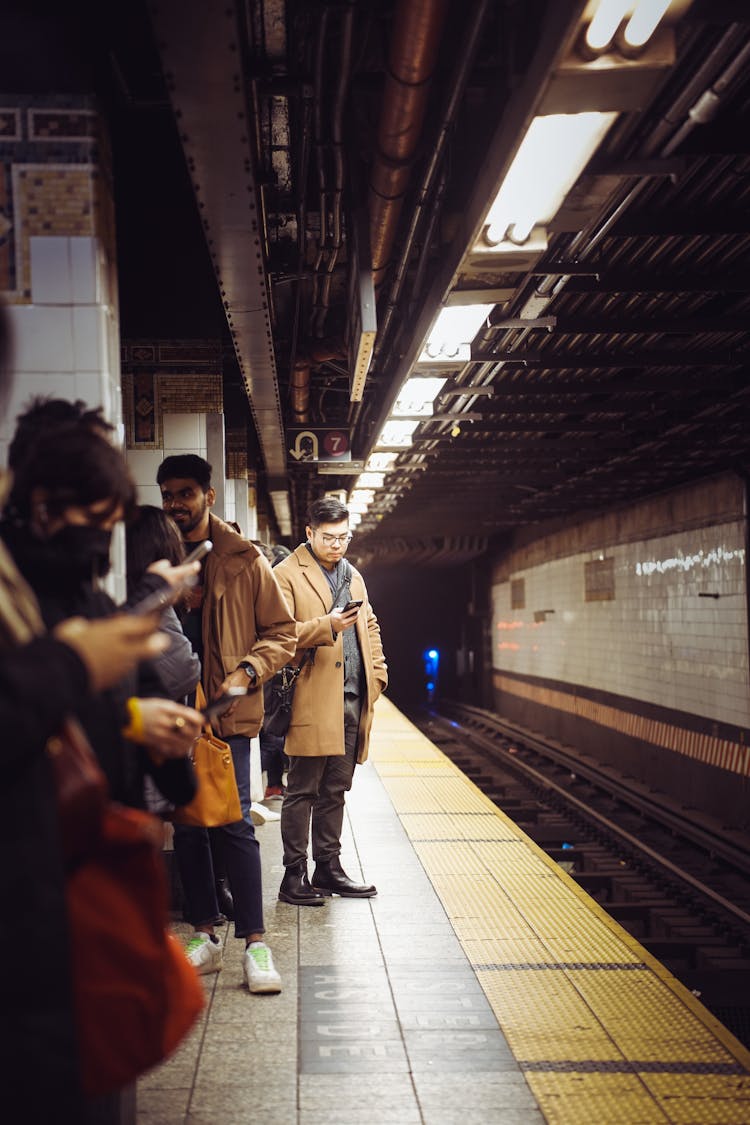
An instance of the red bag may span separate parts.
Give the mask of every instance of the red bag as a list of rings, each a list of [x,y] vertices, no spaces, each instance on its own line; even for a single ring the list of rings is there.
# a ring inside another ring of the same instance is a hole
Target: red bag
[[[72,983],[83,1091],[90,1096],[109,1093],[123,1087],[171,1053],[190,1029],[205,1003],[201,984],[180,945],[168,932],[168,889],[162,856],[163,830],[161,822],[147,813],[110,802],[105,779],[82,727],[70,718],[47,743],[57,794],[61,841],[67,869],[66,890],[72,964]]]
[[[189,1030],[205,1004],[201,983],[179,944],[167,931],[168,892],[161,851],[162,825],[148,813],[110,804],[102,817],[100,842],[93,854],[68,874],[67,893],[72,955],[73,984],[83,1088],[88,1096],[108,1093],[123,1087],[171,1053]]]
[[[51,764],[56,791],[60,834],[66,867],[91,850],[92,844],[98,837],[102,817],[108,801],[107,783],[80,723],[70,715],[63,722],[58,733],[48,739],[46,748]]]

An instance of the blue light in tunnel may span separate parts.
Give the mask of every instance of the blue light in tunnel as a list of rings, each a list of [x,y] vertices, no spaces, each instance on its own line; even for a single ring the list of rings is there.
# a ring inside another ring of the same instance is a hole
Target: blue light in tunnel
[[[428,702],[433,702],[436,693],[438,678],[440,655],[438,650],[434,648],[428,648],[423,653],[423,659],[425,679],[425,689]]]

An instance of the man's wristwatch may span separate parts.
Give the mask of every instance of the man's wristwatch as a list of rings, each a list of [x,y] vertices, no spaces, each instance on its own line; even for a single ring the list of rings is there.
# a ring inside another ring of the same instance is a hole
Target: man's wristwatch
[[[257,678],[256,672],[252,665],[248,662],[244,661],[238,665],[238,670],[241,669],[246,673],[249,681],[249,686],[253,686]]]

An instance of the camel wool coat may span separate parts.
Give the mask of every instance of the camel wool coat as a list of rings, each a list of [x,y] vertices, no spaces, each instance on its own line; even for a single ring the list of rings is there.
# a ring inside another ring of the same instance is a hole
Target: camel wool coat
[[[307,648],[315,647],[314,660],[306,663],[296,684],[290,726],[284,749],[289,756],[321,756],[344,755],[343,697],[344,693],[344,663],[342,634],[334,635],[329,616],[332,606],[332,591],[315,557],[303,544],[273,569],[297,625],[297,649],[295,663],[299,662]],[[367,757],[375,701],[387,685],[387,671],[377,619],[370,605],[363,576],[352,566],[350,598],[363,600],[355,626],[362,658],[364,685],[356,761],[363,763]]]

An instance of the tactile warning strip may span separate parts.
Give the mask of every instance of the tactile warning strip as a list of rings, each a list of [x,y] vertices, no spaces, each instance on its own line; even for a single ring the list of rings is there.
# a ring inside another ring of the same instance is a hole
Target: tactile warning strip
[[[547,1121],[552,1125],[633,1124],[738,1125],[750,1121],[750,1053],[688,992],[562,870],[384,698],[379,703],[370,753],[391,801],[439,898]]]

